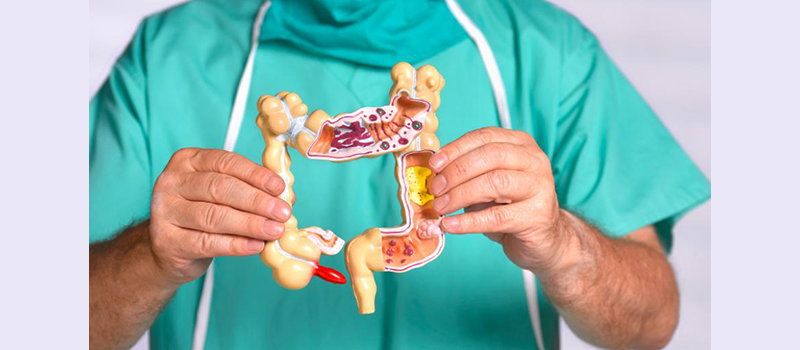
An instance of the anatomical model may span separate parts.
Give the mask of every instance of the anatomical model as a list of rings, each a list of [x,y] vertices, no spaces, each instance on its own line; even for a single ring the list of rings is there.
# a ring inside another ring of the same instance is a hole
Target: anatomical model
[[[394,82],[389,94],[390,105],[380,107],[365,107],[351,113],[340,114],[333,118],[320,109],[308,115],[308,108],[296,93],[281,92],[275,96],[264,95],[259,99],[257,124],[262,131],[266,144],[262,159],[264,165],[282,177],[287,187],[280,197],[292,206],[295,199],[292,189],[294,178],[289,169],[291,162],[286,147],[294,147],[306,158],[341,162],[393,153],[397,161],[396,176],[399,186],[398,196],[402,207],[403,225],[393,228],[370,228],[349,242],[345,252],[346,264],[360,313],[364,314],[373,313],[377,288],[372,271],[401,273],[423,266],[437,257],[444,248],[444,237],[440,228],[441,217],[430,207],[433,197],[427,187],[434,174],[428,166],[428,160],[440,145],[435,133],[438,127],[438,120],[435,113],[440,103],[440,93],[445,83],[444,79],[434,67],[427,65],[415,70],[410,64],[402,62],[395,65],[391,71],[391,77]],[[339,272],[319,265],[320,254],[335,255],[342,249],[344,241],[329,231],[316,227],[298,229],[297,219],[293,216],[286,222],[284,234],[279,240],[268,242],[261,254],[262,261],[272,269],[274,279],[284,288],[297,289],[305,287],[314,275],[335,283],[346,283],[345,278]]]

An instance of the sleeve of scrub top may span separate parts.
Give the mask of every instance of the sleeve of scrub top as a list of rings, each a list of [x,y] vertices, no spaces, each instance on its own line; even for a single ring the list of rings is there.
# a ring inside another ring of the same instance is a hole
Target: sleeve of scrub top
[[[578,215],[610,237],[620,237],[647,225],[655,225],[662,243],[668,250],[671,246],[673,225],[680,216],[710,197],[710,183],[677,143],[652,110],[610,59],[590,32],[578,23],[567,31],[560,90],[556,148],[551,158],[559,201],[564,208]]]
[[[143,53],[143,37],[141,27],[125,51],[112,68],[108,78],[91,101],[89,110],[90,118],[89,172],[90,180],[90,229],[89,238],[90,242],[109,238],[127,226],[148,216],[151,186],[151,173],[147,137],[147,118]]]

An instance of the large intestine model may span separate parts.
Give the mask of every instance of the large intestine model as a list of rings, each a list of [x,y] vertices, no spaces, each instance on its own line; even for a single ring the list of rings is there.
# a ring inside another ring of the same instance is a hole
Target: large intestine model
[[[374,313],[377,288],[372,271],[401,273],[423,266],[440,255],[444,247],[444,236],[439,225],[442,218],[430,207],[434,196],[428,192],[428,184],[434,175],[428,165],[429,158],[441,146],[435,134],[438,127],[438,120],[435,113],[440,103],[440,93],[445,83],[444,79],[433,66],[425,65],[416,70],[408,63],[402,62],[395,65],[391,71],[391,77],[394,82],[389,95],[391,104],[380,107],[367,107],[331,118],[325,111],[317,110],[308,115],[308,108],[296,93],[281,92],[275,96],[266,95],[259,98],[257,123],[267,144],[262,159],[264,166],[281,176],[287,186],[280,197],[292,206],[296,200],[292,187],[295,178],[289,170],[291,163],[286,147],[293,147],[306,158],[341,162],[393,153],[397,161],[396,170],[403,221],[400,227],[368,229],[348,243],[345,252],[346,263],[360,314]],[[288,289],[299,289],[305,287],[314,275],[333,283],[346,283],[344,276],[337,271],[319,265],[320,254],[333,255],[341,251],[345,242],[330,231],[315,227],[299,229],[297,219],[293,216],[286,222],[284,234],[279,240],[268,242],[260,255],[263,262],[272,269],[273,276],[277,283]]]

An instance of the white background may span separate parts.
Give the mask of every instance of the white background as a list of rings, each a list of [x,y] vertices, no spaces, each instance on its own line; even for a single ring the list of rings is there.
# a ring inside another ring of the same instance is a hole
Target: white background
[[[711,175],[710,133],[710,5],[708,1],[674,0],[668,1],[620,0],[593,1],[589,0],[556,0],[555,2],[577,16],[598,36],[608,52],[660,116],[665,124],[707,176]],[[706,349],[710,347],[711,253],[711,207],[709,202],[687,215],[676,227],[674,250],[671,259],[676,270],[682,293],[681,322],[669,349]],[[91,0],[90,5],[90,54],[89,85],[85,96],[91,97],[105,78],[112,64],[124,48],[142,17],[178,3],[173,0]],[[562,349],[585,349],[592,348],[580,341],[562,323]],[[141,343],[137,349],[145,349]]]

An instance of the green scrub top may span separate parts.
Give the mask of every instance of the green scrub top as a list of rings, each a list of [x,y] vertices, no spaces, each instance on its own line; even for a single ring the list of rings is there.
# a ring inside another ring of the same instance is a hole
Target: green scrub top
[[[546,2],[520,2],[510,0],[487,3],[462,1],[461,6],[485,35],[497,59],[506,88],[514,128],[531,134],[551,159],[560,205],[586,219],[610,237],[620,237],[640,227],[655,224],[664,245],[670,247],[672,225],[682,214],[710,197],[709,183],[598,44],[597,39],[572,16]],[[304,289],[292,292],[278,286],[257,256],[215,258],[216,269],[206,349],[301,349],[324,348],[363,349],[537,349],[521,271],[505,257],[500,246],[481,235],[448,236],[442,256],[424,267],[404,274],[376,273],[378,292],[374,315],[358,315],[351,287],[314,280]],[[90,242],[109,238],[127,225],[148,217],[152,185],[174,152],[185,147],[222,148],[239,78],[248,54],[251,27],[260,3],[256,1],[194,1],[146,18],[90,105]],[[312,110],[321,109],[333,114],[386,104],[391,83],[389,68],[369,65],[306,50],[286,40],[262,40],[258,47],[246,113],[235,151],[258,163],[265,144],[255,122],[257,97],[285,90],[298,93]],[[370,227],[389,227],[401,223],[392,156],[339,164],[307,160],[291,149],[297,199],[294,212],[302,227],[319,225],[348,240]],[[432,56],[409,63],[434,65],[448,81],[441,95],[439,139],[445,144],[473,129],[499,125],[492,90],[477,48],[467,36]],[[151,349],[190,349],[203,278],[182,286],[151,327]],[[558,349],[558,314],[537,288],[539,319],[546,349]],[[322,264],[345,272],[343,255],[322,258]]]

